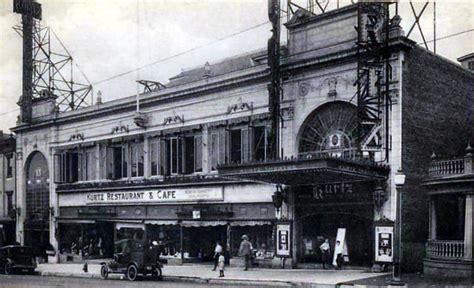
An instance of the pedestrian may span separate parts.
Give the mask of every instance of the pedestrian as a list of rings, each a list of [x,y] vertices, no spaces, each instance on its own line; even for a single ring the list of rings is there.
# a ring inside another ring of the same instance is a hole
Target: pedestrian
[[[336,262],[337,266],[336,269],[342,270],[342,266],[344,261],[343,252],[343,248],[340,242],[341,241],[336,241],[335,251],[336,257]]]
[[[244,271],[247,271],[250,266],[251,266],[251,262],[252,252],[253,248],[251,242],[248,241],[248,239],[247,235],[243,235],[242,237],[242,241],[239,250],[239,254],[244,257],[245,264],[245,268]]]
[[[224,253],[222,250],[219,255],[218,262],[219,271],[220,273],[219,277],[224,277],[224,273],[225,261]]]
[[[323,269],[327,269],[326,266],[326,264],[328,264],[330,257],[330,247],[329,240],[325,238],[325,242],[321,245],[320,246],[320,250],[321,252]]]
[[[214,251],[214,267],[212,271],[215,271],[217,267],[219,258],[222,251],[222,247],[219,242],[218,240],[216,243],[216,245]]]

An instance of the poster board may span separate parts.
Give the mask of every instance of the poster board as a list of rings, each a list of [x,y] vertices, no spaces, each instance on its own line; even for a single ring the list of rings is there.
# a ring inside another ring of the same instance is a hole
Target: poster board
[[[336,238],[336,240],[334,244],[334,252],[335,250],[335,246],[338,240],[341,244],[343,248],[344,263],[345,262],[349,262],[349,255],[347,247],[346,234],[346,229],[344,228],[338,228]],[[337,266],[337,264],[336,260],[337,256],[336,253],[334,253],[333,258],[333,263],[331,263],[335,266]]]
[[[389,263],[393,262],[393,234],[394,230],[393,226],[375,226],[375,262],[380,262]]]
[[[291,224],[289,223],[277,223],[276,226],[276,256],[279,257],[283,257],[287,258],[291,257]]]

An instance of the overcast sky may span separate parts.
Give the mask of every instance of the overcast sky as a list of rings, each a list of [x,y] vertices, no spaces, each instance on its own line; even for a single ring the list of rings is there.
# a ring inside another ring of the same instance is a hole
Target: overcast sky
[[[138,75],[134,72],[108,81],[103,80],[151,63],[160,62],[139,71],[141,79],[154,80],[166,83],[171,76],[178,74],[181,70],[235,55],[264,48],[270,35],[269,24],[259,25],[267,21],[267,0],[108,0],[40,0],[43,10],[43,24],[52,28],[70,52],[81,69],[94,86],[94,95],[100,89],[104,102],[135,94],[136,88],[135,81]],[[16,103],[21,93],[22,40],[11,27],[21,23],[21,16],[12,12],[12,0],[0,0],[0,129],[5,131],[14,126],[18,112]],[[455,1],[437,0],[437,36],[442,37],[465,31],[470,32],[437,41],[437,53],[456,62],[457,57],[474,52],[474,0]],[[421,24],[428,40],[433,39],[432,4],[425,11]],[[402,27],[407,31],[413,22],[413,15],[407,2],[401,4]],[[410,37],[419,43],[420,35],[416,29]],[[75,80],[87,83],[80,75],[76,67]],[[52,49],[61,51],[60,43],[54,42]],[[423,3],[419,1],[414,5],[419,11]],[[297,0],[293,2],[303,5],[307,0]],[[172,57],[164,62],[158,60]]]

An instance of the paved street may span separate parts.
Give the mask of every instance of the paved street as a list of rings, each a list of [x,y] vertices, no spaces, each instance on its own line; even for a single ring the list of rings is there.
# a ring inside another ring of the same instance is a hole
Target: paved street
[[[72,278],[32,275],[0,275],[0,287],[5,288],[21,288],[26,287],[30,288],[51,287],[83,288],[85,287],[89,288],[94,287],[108,288],[123,287],[144,287],[142,288],[151,287],[170,288],[187,287],[224,287],[223,285],[211,284],[204,284],[180,282],[154,281],[150,279],[143,279],[139,281],[132,282],[125,280],[104,280],[96,279],[78,278],[70,277]],[[237,285],[232,285],[232,287],[240,287]],[[224,286],[228,287],[229,285]]]

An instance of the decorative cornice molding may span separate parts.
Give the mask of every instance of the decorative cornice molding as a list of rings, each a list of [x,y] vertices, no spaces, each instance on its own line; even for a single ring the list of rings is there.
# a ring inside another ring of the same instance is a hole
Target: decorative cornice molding
[[[84,140],[84,133],[78,133],[70,135],[69,140],[67,141],[83,140]]]
[[[173,116],[165,117],[163,122],[163,126],[171,124],[182,123],[184,123],[185,122],[184,117],[184,115],[175,115]]]
[[[253,102],[250,102],[250,104],[247,102],[243,102],[241,103],[240,103],[228,106],[227,110],[227,114],[235,113],[236,112],[249,111],[253,111]]]

